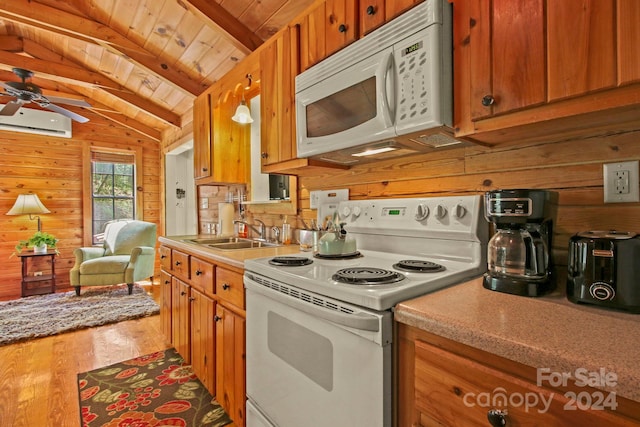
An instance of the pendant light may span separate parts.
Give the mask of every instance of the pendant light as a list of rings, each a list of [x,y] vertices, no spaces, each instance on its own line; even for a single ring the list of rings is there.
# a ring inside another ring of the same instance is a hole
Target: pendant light
[[[250,111],[246,103],[244,95],[245,90],[250,87],[252,82],[252,78],[251,74],[247,74],[246,76],[249,81],[248,87],[242,89],[242,99],[236,110],[232,120],[238,123],[243,124],[248,124],[253,122]]]

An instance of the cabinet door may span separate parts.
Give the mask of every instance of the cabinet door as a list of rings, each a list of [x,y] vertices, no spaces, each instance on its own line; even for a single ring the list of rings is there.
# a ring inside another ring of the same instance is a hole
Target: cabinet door
[[[616,83],[616,19],[615,0],[575,0],[571,1],[547,1],[548,63],[549,101],[585,94],[595,90],[614,87]]]
[[[359,35],[361,37],[385,23],[385,0],[361,0],[359,6]]]
[[[188,254],[174,249],[171,254],[172,266],[172,273],[176,276],[183,280],[188,281],[189,279],[190,269],[189,265],[190,257]]]
[[[214,320],[215,312],[215,302],[210,298],[192,287],[191,292],[191,364],[196,375],[212,395],[215,395],[215,356],[216,352],[215,339],[215,324]]]
[[[168,342],[173,342],[172,337],[172,328],[171,324],[172,320],[172,276],[163,270],[160,272],[160,289],[161,309],[160,313],[161,327],[162,332]]]
[[[208,93],[204,93],[194,100],[193,113],[193,129],[194,151],[194,175],[195,179],[209,177],[211,174],[211,154],[210,150],[211,144],[211,113],[210,98]]]
[[[226,308],[219,303],[216,308],[216,343],[217,347],[216,354],[216,399],[230,416],[236,426],[245,426],[245,319]]]
[[[326,0],[325,5],[325,22],[326,28],[325,32],[326,42],[326,57],[336,52],[356,40],[358,33],[358,23],[357,19],[358,13],[357,0]]]
[[[325,58],[327,54],[326,47],[325,10],[325,4],[322,2],[307,15],[298,23],[299,31],[300,73]]]
[[[250,182],[250,126],[238,124],[231,119],[242,99],[242,91],[240,87],[236,93],[235,89],[228,89],[223,92],[213,106],[212,115],[212,121],[215,125],[213,129],[212,152],[212,180],[216,183],[245,183]],[[244,81],[238,83],[244,85]]]
[[[456,6],[470,9],[471,18],[468,23],[471,43],[469,72],[471,81],[471,118],[475,119],[503,113],[545,102],[546,93],[544,0],[473,0],[457,2]]]
[[[296,158],[294,107],[295,98],[294,85],[295,75],[291,49],[291,35],[289,31],[285,31],[267,44],[261,52],[260,60],[261,68],[261,165],[268,165]]]
[[[172,280],[172,342],[177,351],[184,359],[186,363],[190,363],[190,318],[189,309],[190,287],[185,283],[174,277]]]

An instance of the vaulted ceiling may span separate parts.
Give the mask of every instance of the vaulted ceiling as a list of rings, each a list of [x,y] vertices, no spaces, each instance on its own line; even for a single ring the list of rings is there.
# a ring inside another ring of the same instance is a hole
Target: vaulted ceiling
[[[68,104],[58,105],[88,118],[100,116],[158,141],[163,131],[170,127],[181,127],[191,121],[191,108],[196,97],[312,3],[313,0],[5,0],[0,2],[0,82],[21,81],[11,70],[16,67],[33,71],[32,83],[42,88],[44,96],[86,100],[92,107],[79,107]],[[0,103],[4,104],[12,98],[1,96]],[[38,107],[31,103],[21,108]]]

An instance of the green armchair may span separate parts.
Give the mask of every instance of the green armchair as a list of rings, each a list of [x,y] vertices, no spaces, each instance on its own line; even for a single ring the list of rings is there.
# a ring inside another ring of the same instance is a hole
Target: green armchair
[[[87,247],[74,249],[75,264],[70,271],[70,283],[75,289],[76,295],[80,295],[81,286],[106,286],[127,283],[129,295],[132,293],[134,282],[147,278],[153,278],[154,273],[156,234],[156,224],[134,220],[118,221],[107,224],[104,235],[104,242],[102,247]]]

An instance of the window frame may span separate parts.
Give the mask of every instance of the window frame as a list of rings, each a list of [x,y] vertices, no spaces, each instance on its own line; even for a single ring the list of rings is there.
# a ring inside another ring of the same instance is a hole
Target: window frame
[[[142,153],[142,147],[124,148],[117,148],[102,146],[93,144],[83,148],[83,195],[82,199],[83,207],[83,246],[94,246],[93,241],[93,205],[92,182],[92,152],[98,152],[133,155],[134,159],[133,163],[135,168],[134,175],[135,219],[143,219],[144,194],[143,190]]]

